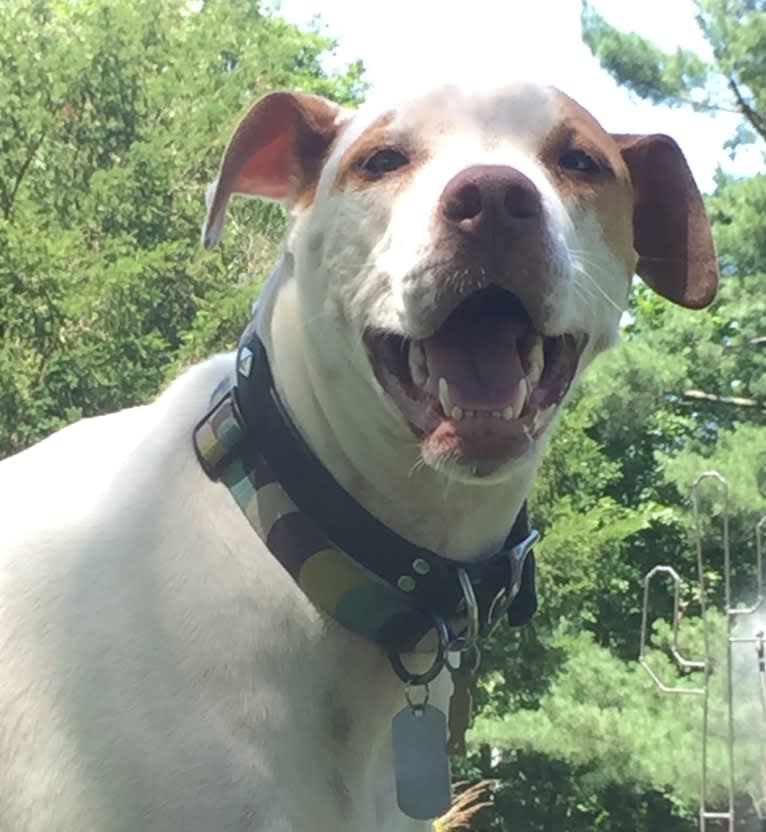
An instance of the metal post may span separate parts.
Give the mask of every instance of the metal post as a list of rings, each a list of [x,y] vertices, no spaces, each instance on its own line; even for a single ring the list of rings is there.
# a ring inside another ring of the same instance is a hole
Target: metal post
[[[758,666],[759,694],[765,720],[766,718],[766,637],[761,630],[752,636],[735,636],[734,631],[736,617],[752,616],[762,607],[764,599],[762,558],[763,537],[766,530],[766,514],[756,526],[757,592],[756,601],[748,608],[733,606],[731,582],[731,555],[729,531],[730,504],[728,482],[716,471],[702,473],[694,482],[691,490],[696,536],[697,567],[701,617],[703,625],[703,645],[704,655],[702,661],[692,661],[683,656],[678,647],[678,627],[680,616],[680,577],[671,566],[656,566],[645,575],[639,661],[659,689],[664,693],[702,695],[703,701],[699,823],[700,832],[707,832],[709,820],[727,821],[727,832],[735,832],[735,737],[733,669],[733,646],[738,643],[755,644]],[[701,485],[706,481],[714,482],[723,495],[722,540],[724,559],[724,606],[727,640],[725,665],[727,697],[727,785],[728,811],[712,811],[708,809],[708,755],[710,676],[710,637],[708,624],[699,494]],[[665,685],[646,660],[645,653],[648,636],[648,618],[649,590],[652,579],[659,574],[669,575],[674,584],[673,638],[670,653],[680,669],[703,671],[702,687],[682,687]],[[752,798],[761,823],[762,832],[766,832],[766,816],[761,812],[766,801]]]

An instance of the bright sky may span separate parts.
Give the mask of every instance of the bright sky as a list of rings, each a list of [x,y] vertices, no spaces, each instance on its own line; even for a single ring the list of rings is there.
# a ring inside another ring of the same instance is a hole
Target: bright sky
[[[751,174],[763,169],[763,146],[742,152],[733,165],[724,146],[739,120],[736,115],[718,114],[713,117],[685,110],[655,107],[631,97],[610,79],[580,40],[580,0],[377,0],[281,0],[281,14],[293,22],[304,25],[319,13],[327,33],[339,42],[337,57],[342,64],[362,58],[374,92],[404,91],[415,81],[417,85],[437,80],[527,78],[557,85],[589,109],[607,129],[617,132],[663,132],[672,135],[682,146],[702,190],[711,190],[716,165],[741,174]],[[695,23],[692,0],[595,0],[594,6],[619,29],[637,31],[668,51],[680,46],[696,50],[704,58],[710,53]]]

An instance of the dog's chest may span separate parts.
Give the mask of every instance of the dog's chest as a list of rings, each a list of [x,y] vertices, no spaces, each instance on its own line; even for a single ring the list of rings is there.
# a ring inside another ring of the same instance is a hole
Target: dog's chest
[[[405,704],[400,683],[393,677],[385,657],[374,647],[319,615],[284,572],[279,574],[266,563],[271,556],[258,544],[251,544],[255,558],[264,559],[260,578],[269,592],[260,594],[250,609],[250,634],[242,623],[241,610],[235,614],[236,624],[211,610],[211,620],[217,619],[222,645],[238,627],[242,646],[231,651],[229,658],[209,656],[214,673],[200,667],[196,685],[206,685],[209,699],[200,712],[207,715],[214,709],[219,689],[239,691],[235,696],[223,696],[218,705],[227,756],[243,762],[253,781],[232,783],[232,800],[239,805],[243,829],[308,832],[318,829],[404,832],[428,827],[406,819],[396,808],[391,749],[391,718]],[[207,764],[212,771],[218,763],[211,757]]]
[[[313,832],[317,829],[401,832],[424,829],[430,825],[407,820],[396,807],[391,742],[391,719],[405,704],[403,688],[380,649],[318,612],[294,581],[263,544],[223,488],[215,489],[216,527],[208,543],[201,528],[195,535],[210,563],[200,565],[200,581],[171,619],[184,622],[203,609],[207,624],[199,628],[201,642],[189,651],[197,664],[194,678],[188,680],[188,690],[204,690],[207,702],[201,703],[201,715],[219,712],[222,739],[233,759],[245,762],[254,782],[236,781],[231,786],[243,818],[271,816],[274,829],[284,828],[288,832]],[[432,684],[431,698],[446,709],[448,679]],[[222,575],[220,557],[230,562]],[[240,828],[271,829],[260,824]],[[218,763],[212,758],[208,764],[212,771]],[[220,584],[210,578],[221,574]]]
[[[0,785],[2,816],[16,829],[188,830],[257,830],[263,832],[419,830],[395,809],[390,757],[390,719],[404,700],[382,652],[320,615],[284,569],[263,546],[225,488],[210,483],[199,468],[189,441],[190,426],[178,424],[149,442],[136,438],[114,482],[111,501],[102,501],[100,480],[93,479],[88,505],[83,487],[79,507],[54,515],[44,533],[29,530],[3,554],[10,582],[0,607],[1,628],[15,637],[0,647],[2,663],[0,757],[12,761]],[[66,493],[68,472],[75,470],[90,483],[83,461],[84,434],[67,449],[61,444],[56,466],[29,464],[29,475],[44,502]],[[103,423],[105,447],[127,441],[120,419]],[[23,825],[42,795],[54,810],[34,813],[36,826]],[[14,491],[8,489],[6,507],[14,513]]]

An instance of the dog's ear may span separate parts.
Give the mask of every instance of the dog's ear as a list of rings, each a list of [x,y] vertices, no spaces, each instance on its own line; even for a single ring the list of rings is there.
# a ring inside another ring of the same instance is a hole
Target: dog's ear
[[[636,271],[651,288],[671,301],[689,308],[701,308],[710,304],[716,296],[718,285],[718,269],[715,248],[703,201],[682,151],[673,139],[664,135],[634,135],[618,134],[612,136],[617,143],[630,174],[634,190],[634,243],[638,256]]]
[[[317,182],[324,156],[337,133],[343,111],[338,105],[318,96],[286,92],[274,92],[258,100],[239,123],[225,151],[218,178],[209,188],[206,196],[207,214],[203,228],[202,241],[205,248],[213,248],[221,237],[227,203],[232,194],[269,198],[293,204]]]

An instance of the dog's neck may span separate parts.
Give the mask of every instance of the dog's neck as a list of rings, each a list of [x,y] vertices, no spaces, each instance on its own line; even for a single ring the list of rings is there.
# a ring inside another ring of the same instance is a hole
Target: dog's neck
[[[389,412],[377,412],[378,422],[372,422],[358,400],[369,392],[333,383],[333,374],[317,368],[318,345],[313,342],[311,328],[300,323],[299,304],[294,280],[275,280],[275,274],[260,299],[259,334],[266,346],[274,374],[277,391],[310,447],[339,483],[372,514],[398,534],[416,544],[454,559],[473,559],[498,551],[528,493],[538,462],[537,457],[520,461],[512,479],[497,483],[461,482],[422,464],[415,436],[407,437]]]

